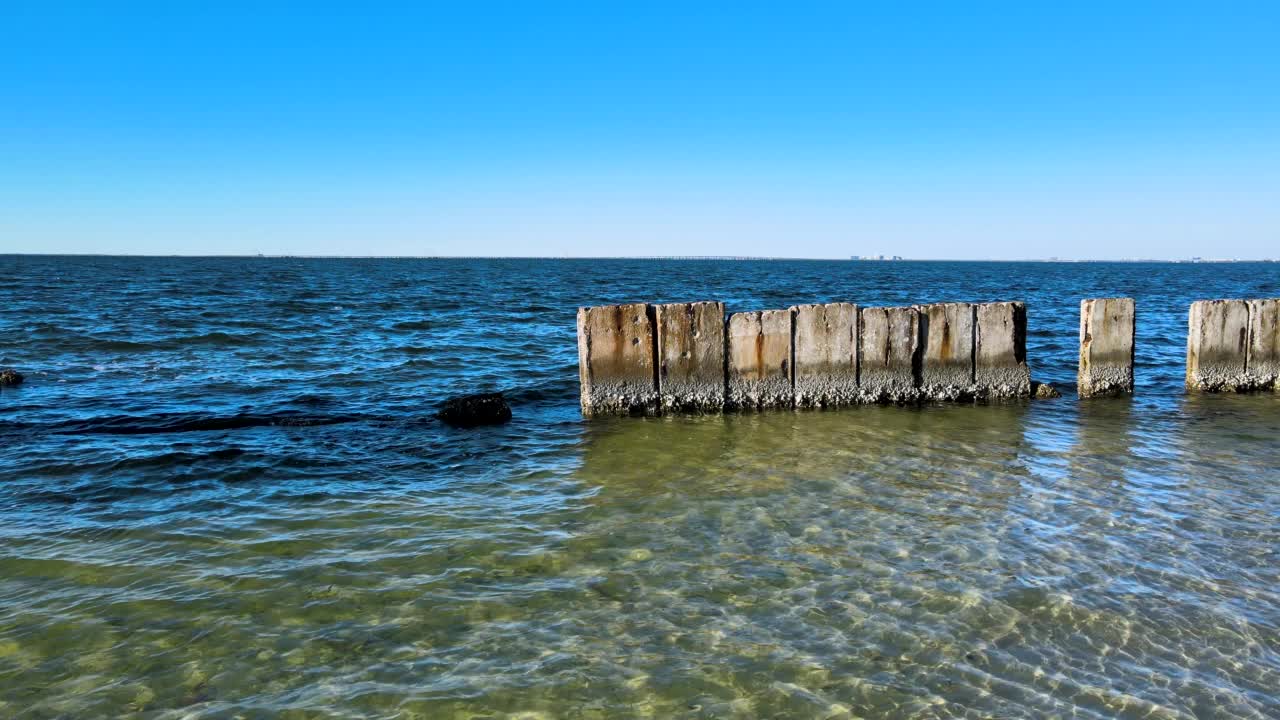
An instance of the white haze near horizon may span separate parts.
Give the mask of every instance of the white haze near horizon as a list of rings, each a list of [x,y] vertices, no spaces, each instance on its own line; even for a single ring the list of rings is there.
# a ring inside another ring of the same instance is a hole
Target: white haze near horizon
[[[944,259],[1269,259],[1280,257],[1280,165],[1264,162],[1272,153],[1261,153],[1252,162],[1242,157],[1165,166],[1160,176],[1051,163],[996,172],[961,167],[931,168],[922,163],[898,168],[894,174],[823,169],[822,173],[780,172],[765,165],[736,169],[731,184],[718,179],[726,169],[701,174],[696,167],[669,175],[599,171],[568,174],[557,168],[525,167],[518,180],[486,177],[483,168],[461,169],[448,180],[422,180],[411,167],[392,177],[347,177],[340,183],[293,183],[287,173],[243,182],[184,170],[173,177],[161,172],[112,187],[84,187],[83,179],[47,177],[0,198],[0,253],[208,255],[637,257],[642,256],[727,256],[833,258],[882,255]]]

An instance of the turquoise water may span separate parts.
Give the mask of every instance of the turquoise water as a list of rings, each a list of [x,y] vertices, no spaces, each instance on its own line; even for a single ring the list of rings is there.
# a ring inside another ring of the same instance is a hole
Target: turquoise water
[[[1229,266],[238,260],[0,258],[1,364],[18,366],[29,382],[0,396],[0,717],[756,718],[994,717],[1265,718],[1280,716],[1280,454],[1280,396],[1184,396],[1180,386],[1186,303],[1197,297],[1280,295],[1278,266]],[[833,298],[864,302],[1018,299],[1028,302],[1032,374],[1066,389],[1063,399],[977,407],[880,408],[583,422],[577,415],[573,307],[604,301],[722,298],[736,311]],[[1129,293],[1139,299],[1139,393],[1131,400],[1077,401],[1071,393],[1079,296]],[[453,391],[493,388],[509,393],[516,420],[500,428],[452,431],[430,419],[435,402]]]

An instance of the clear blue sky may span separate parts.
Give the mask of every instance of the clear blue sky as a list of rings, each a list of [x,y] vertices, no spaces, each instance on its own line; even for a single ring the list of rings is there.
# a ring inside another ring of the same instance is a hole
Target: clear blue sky
[[[81,3],[11,0],[0,9],[0,251],[174,254],[545,255],[734,254],[828,257],[878,253],[954,258],[1280,256],[1280,2],[1038,3],[663,3]]]

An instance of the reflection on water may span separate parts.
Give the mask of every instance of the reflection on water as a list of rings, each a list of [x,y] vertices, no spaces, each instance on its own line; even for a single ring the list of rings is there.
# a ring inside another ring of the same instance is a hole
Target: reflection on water
[[[1280,405],[1271,398],[1189,398],[1177,410],[1131,401],[905,409],[872,407],[838,411],[612,421],[583,425],[575,461],[428,491],[312,499],[242,515],[233,507],[124,528],[6,532],[0,591],[8,609],[0,627],[0,699],[4,715],[34,717],[141,715],[152,717],[313,716],[424,717],[1276,717],[1280,687],[1276,438]]]

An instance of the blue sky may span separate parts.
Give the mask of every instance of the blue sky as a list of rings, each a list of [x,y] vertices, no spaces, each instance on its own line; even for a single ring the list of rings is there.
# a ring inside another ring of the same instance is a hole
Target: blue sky
[[[407,255],[745,255],[829,257],[879,253],[950,258],[1280,257],[1280,3],[829,3],[403,3],[106,3],[8,2],[0,20],[0,252]]]

